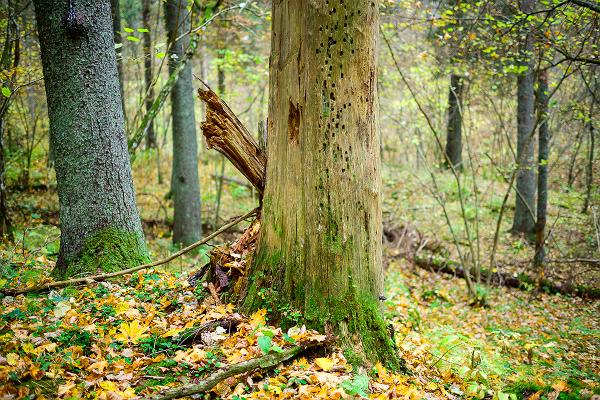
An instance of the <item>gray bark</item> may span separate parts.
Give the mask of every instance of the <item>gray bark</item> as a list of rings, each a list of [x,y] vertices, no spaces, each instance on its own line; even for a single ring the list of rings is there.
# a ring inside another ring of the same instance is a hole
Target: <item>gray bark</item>
[[[173,167],[171,188],[173,192],[174,204],[174,217],[173,240],[175,244],[187,245],[198,240],[201,235],[201,210],[198,171],[197,142],[194,111],[194,101],[192,79],[191,64],[187,63],[180,73],[171,91],[171,99],[173,130]],[[170,47],[169,62],[170,73],[175,70],[179,61],[184,59],[185,50],[189,43],[189,36],[185,36],[177,41],[174,40],[189,30],[190,20],[187,8],[187,0],[166,0],[165,5],[165,13],[166,25]]]
[[[535,97],[534,93],[535,69],[533,54],[534,48],[534,34],[528,30],[520,49],[520,56],[522,64],[528,69],[518,76],[517,85],[517,156],[518,168],[516,185],[517,193],[512,232],[529,234],[533,233],[535,224],[535,202],[536,184],[534,164],[534,111]],[[534,10],[535,0],[521,0],[521,8],[523,12],[530,13]]]
[[[61,273],[67,270],[67,266],[80,260],[89,241],[110,229],[132,239],[128,241],[129,249],[120,254],[119,265],[103,265],[103,269],[120,269],[128,267],[147,257],[140,220],[137,209],[127,147],[111,21],[111,9],[109,0],[80,0],[74,1],[34,0],[50,122],[50,140],[54,152],[60,210],[61,242],[57,270]],[[99,243],[109,249],[111,245],[123,247],[124,243]],[[110,254],[96,254],[100,257]]]
[[[463,78],[455,74],[451,74],[448,103],[447,137],[445,151],[447,157],[445,161],[448,165],[451,165],[458,170],[462,167],[462,104]]]
[[[594,103],[593,98],[590,105],[588,129],[589,129],[589,142],[588,155],[586,169],[586,192],[583,209],[583,213],[587,213],[588,209],[590,206],[592,194],[593,177],[594,169],[594,161],[595,139],[595,130],[593,122],[594,114]]]
[[[548,173],[549,141],[548,114],[548,77],[547,70],[539,73],[538,82],[538,93],[537,97],[538,107],[538,112],[540,116],[540,123],[538,135],[538,180],[537,217],[535,230],[536,232],[536,250],[534,260],[535,265],[540,269],[540,278],[542,278],[543,267],[545,260],[545,234],[547,218],[548,182]]]
[[[151,110],[154,99],[154,91],[152,83],[153,79],[153,61],[154,55],[152,49],[152,43],[150,31],[143,33],[144,63],[145,96],[145,102],[146,114]],[[146,133],[146,148],[156,148],[157,144],[153,121],[150,121]],[[143,8],[142,13],[143,23],[143,27],[149,30],[150,24],[150,10],[151,0],[143,0]]]
[[[120,5],[120,0],[111,0],[111,14],[113,26],[114,42],[116,44],[122,44],[122,37]],[[116,50],[117,56],[117,65],[119,80],[122,105],[124,118],[126,119],[125,97],[124,88],[124,76],[122,58],[122,54],[123,48],[121,47]]]

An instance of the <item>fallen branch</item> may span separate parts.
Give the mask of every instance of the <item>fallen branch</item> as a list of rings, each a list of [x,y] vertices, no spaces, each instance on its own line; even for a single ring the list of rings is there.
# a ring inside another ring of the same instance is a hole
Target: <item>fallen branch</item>
[[[464,279],[466,275],[465,269],[458,262],[433,255],[423,256],[416,254],[413,259],[414,264],[424,269],[440,273],[450,274]],[[505,273],[499,271],[490,273],[488,270],[482,269],[481,274],[482,281],[486,281],[489,276],[489,282],[496,285],[519,289],[526,289],[535,285],[535,279],[523,273],[516,275]],[[581,286],[557,285],[547,280],[541,281],[541,288],[551,293],[557,293],[595,299],[600,297],[600,291],[593,288]]]
[[[298,344],[280,353],[270,353],[258,358],[232,365],[227,366],[220,370],[214,373],[204,380],[192,385],[178,387],[167,390],[159,394],[147,396],[146,399],[163,400],[175,399],[196,394],[206,393],[224,380],[234,376],[252,371],[271,368],[287,360],[308,349],[327,345],[333,342],[333,337],[329,337],[324,341],[320,342],[316,341],[309,341]]]
[[[206,119],[202,124],[202,130],[209,148],[213,148],[225,156],[258,190],[261,196],[264,189],[265,177],[266,157],[252,136],[228,106],[217,94],[205,84],[206,89],[199,88],[198,92],[200,99],[207,104]]]
[[[11,295],[11,296],[33,292],[36,292],[65,287],[74,285],[85,284],[102,281],[111,278],[124,275],[165,264],[182,255],[207,242],[232,227],[256,213],[258,209],[254,209],[223,226],[216,231],[204,238],[163,259],[150,263],[115,272],[61,281],[52,282],[28,288],[16,289],[4,289],[0,292],[5,295]]]

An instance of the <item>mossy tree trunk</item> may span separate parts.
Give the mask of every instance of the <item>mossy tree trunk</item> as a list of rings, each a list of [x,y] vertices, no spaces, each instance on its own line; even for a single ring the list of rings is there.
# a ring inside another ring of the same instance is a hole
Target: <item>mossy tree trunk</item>
[[[50,122],[50,142],[54,152],[60,210],[61,236],[60,252],[55,272],[60,276],[94,272],[98,269],[112,271],[126,268],[145,262],[148,258],[136,204],[126,139],[111,21],[111,9],[109,0],[74,0],[70,1],[34,0]]]
[[[383,288],[379,144],[376,59],[378,28],[378,2],[369,0],[282,0],[272,3],[272,50],[270,64],[270,102],[268,124],[268,160],[260,242],[252,262],[251,273],[243,304],[246,310],[268,307],[285,323],[293,309],[301,311],[303,322],[308,326],[339,335],[342,346],[365,361],[382,361],[396,367],[398,360],[380,311]]]
[[[534,113],[535,96],[534,91],[535,74],[534,53],[534,34],[529,26],[527,32],[523,33],[524,39],[521,45],[519,54],[520,62],[527,69],[517,77],[517,155],[518,167],[516,182],[516,201],[512,232],[516,233],[533,234],[535,225],[535,204],[536,184],[534,154],[534,130],[535,126]],[[521,0],[521,11],[525,13],[533,13],[535,6],[535,0]]]
[[[445,150],[446,156],[445,163],[452,166],[457,170],[462,169],[462,105],[463,79],[460,75],[452,74],[450,80],[448,104],[447,135]]]
[[[201,208],[198,169],[197,142],[194,111],[194,97],[192,79],[191,63],[187,63],[180,73],[171,90],[172,123],[173,135],[173,163],[171,188],[173,193],[174,205],[174,217],[173,240],[174,244],[188,245],[198,240],[201,235]],[[170,74],[174,71],[180,61],[184,59],[186,49],[189,44],[189,36],[185,35],[178,40],[181,35],[189,31],[190,21],[186,0],[167,0],[164,4],[166,25],[170,47],[169,66]]]

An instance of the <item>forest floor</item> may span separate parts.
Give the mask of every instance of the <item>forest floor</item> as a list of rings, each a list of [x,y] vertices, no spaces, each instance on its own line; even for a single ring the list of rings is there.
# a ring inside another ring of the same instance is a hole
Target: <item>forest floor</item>
[[[600,301],[501,287],[486,288],[486,306],[471,306],[464,280],[415,267],[397,248],[386,248],[386,316],[394,327],[396,344],[412,375],[395,374],[379,364],[367,369],[352,366],[339,349],[333,348],[312,352],[272,369],[225,380],[208,393],[214,398],[279,398],[330,399],[351,397],[425,399],[491,398],[498,399],[580,399],[600,395]],[[231,331],[219,327],[203,333],[197,340],[189,340],[190,332],[208,322],[237,316],[234,304],[220,304],[204,287],[190,287],[185,277],[204,264],[214,243],[193,255],[186,256],[164,268],[142,272],[117,280],[42,294],[0,298],[0,398],[85,398],[116,399],[150,395],[165,388],[197,382],[221,367],[289,348],[297,342],[309,339],[322,340],[322,336],[299,326],[285,332],[270,324],[262,311],[246,317]],[[1,286],[29,285],[46,280],[59,247],[55,191],[25,191],[12,196],[17,230],[15,244],[0,247]],[[428,192],[428,177],[388,168],[384,175],[385,198],[384,217],[387,227],[410,227],[421,237],[441,243],[450,258],[458,257],[443,219],[440,204]],[[597,257],[596,244],[590,217],[579,213],[580,196],[556,194],[550,213],[556,235],[549,254],[554,258]],[[145,188],[138,195],[149,244],[154,260],[171,252],[168,217],[172,211],[165,197],[169,185],[148,182],[153,163],[141,161],[135,170],[136,186]],[[480,195],[476,212],[480,221],[480,258],[488,258],[503,188],[499,182],[483,182],[477,191]],[[507,234],[512,213],[508,210],[501,231],[498,252],[498,265],[525,268],[533,252],[526,240]],[[225,183],[221,216],[238,215],[255,207],[251,191],[243,185]],[[582,265],[563,266],[548,274],[555,279],[582,279],[587,285],[599,287],[597,272]],[[440,181],[442,197],[457,231],[461,231],[456,187],[447,176]],[[214,182],[207,173],[203,177],[204,216],[214,215]],[[240,228],[224,237],[229,240],[239,236]],[[218,171],[218,163],[213,162],[205,169]],[[204,230],[209,233],[215,224],[207,223]],[[227,168],[228,176],[239,178]]]

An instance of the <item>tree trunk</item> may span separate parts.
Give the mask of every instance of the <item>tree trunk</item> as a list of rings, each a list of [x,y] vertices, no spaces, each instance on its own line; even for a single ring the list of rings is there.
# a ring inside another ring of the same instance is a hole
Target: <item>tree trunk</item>
[[[270,102],[268,122],[268,163],[260,241],[252,263],[251,273],[243,304],[246,310],[268,308],[285,325],[291,322],[290,315],[295,310],[302,312],[302,324],[338,335],[342,345],[356,361],[379,361],[398,367],[398,359],[380,311],[383,288],[379,142],[380,138],[377,122],[376,59],[378,28],[378,1],[350,0],[344,2],[283,0],[273,2],[272,47],[270,67]]]
[[[443,161],[448,165],[452,165],[457,170],[462,169],[462,105],[463,77],[452,73],[450,83],[448,105],[447,138],[445,150],[447,159]]]
[[[9,75],[5,75],[6,79],[2,82],[2,86],[14,91],[14,83],[16,79],[16,68],[18,67],[20,59],[20,38],[19,27],[17,21],[18,16],[15,11],[16,5],[14,1],[9,1],[6,8],[8,14],[6,30],[6,35],[0,59],[0,71],[4,72],[12,69],[14,73]],[[1,95],[0,106],[0,241],[6,238],[10,241],[14,239],[10,220],[8,212],[6,187],[5,182],[6,165],[5,161],[4,138],[8,112],[13,96],[7,97]]]
[[[125,96],[124,87],[124,76],[122,58],[122,34],[121,23],[120,0],[111,0],[111,14],[113,26],[114,41],[117,55],[117,65],[119,81],[119,85],[122,105],[124,118],[126,120]],[[76,0],[69,0],[74,2]]]
[[[12,242],[13,237],[10,220],[8,213],[8,208],[6,202],[5,168],[4,149],[3,141],[5,121],[3,116],[0,119],[0,242],[5,238]]]
[[[194,112],[194,98],[192,80],[191,64],[187,63],[180,73],[171,91],[171,98],[173,130],[173,167],[171,188],[173,192],[174,204],[174,217],[173,240],[174,244],[188,245],[198,240],[201,235],[201,211],[198,169],[197,142]],[[189,30],[190,22],[186,0],[166,0],[165,5],[166,26],[170,45],[169,69],[170,73],[176,69],[178,62],[184,58],[185,50],[189,43],[189,35],[176,41],[178,37]],[[171,57],[176,54],[176,58]]]
[[[534,33],[528,30],[520,49],[521,64],[528,69],[518,76],[517,87],[518,104],[517,109],[517,178],[516,187],[517,191],[515,211],[512,229],[513,233],[531,234],[534,230],[535,202],[535,191],[536,193],[534,158],[534,105],[535,101],[534,88],[535,75],[534,54]],[[526,13],[534,12],[535,0],[521,0],[521,10]]]
[[[151,110],[154,100],[153,77],[153,64],[154,54],[152,47],[151,34],[149,28],[151,26],[150,15],[150,11],[151,0],[143,0],[143,11],[142,9],[143,27],[149,31],[143,33],[144,63],[145,95],[145,108],[147,113]],[[146,148],[156,148],[157,144],[156,135],[154,129],[154,125],[153,121],[150,121],[146,133]]]
[[[536,235],[534,263],[538,271],[539,283],[543,280],[544,276],[545,250],[545,232],[547,217],[547,211],[548,189],[547,185],[548,179],[549,137],[548,120],[548,72],[545,70],[539,73],[538,80],[538,93],[537,97],[538,111],[540,118],[540,123],[538,135],[538,179],[537,218],[535,230]]]
[[[586,193],[584,201],[583,210],[582,208],[583,213],[587,213],[591,202],[593,181],[594,163],[595,137],[595,131],[593,122],[594,114],[594,102],[592,98],[590,106],[588,127],[589,131],[588,153],[586,169]]]
[[[60,210],[61,232],[60,251],[55,271],[58,276],[69,276],[95,272],[99,268],[105,271],[119,270],[147,262],[148,257],[136,204],[127,148],[111,22],[109,0],[83,0],[58,2],[50,0],[35,0],[35,5],[50,123],[50,140],[54,152]]]

